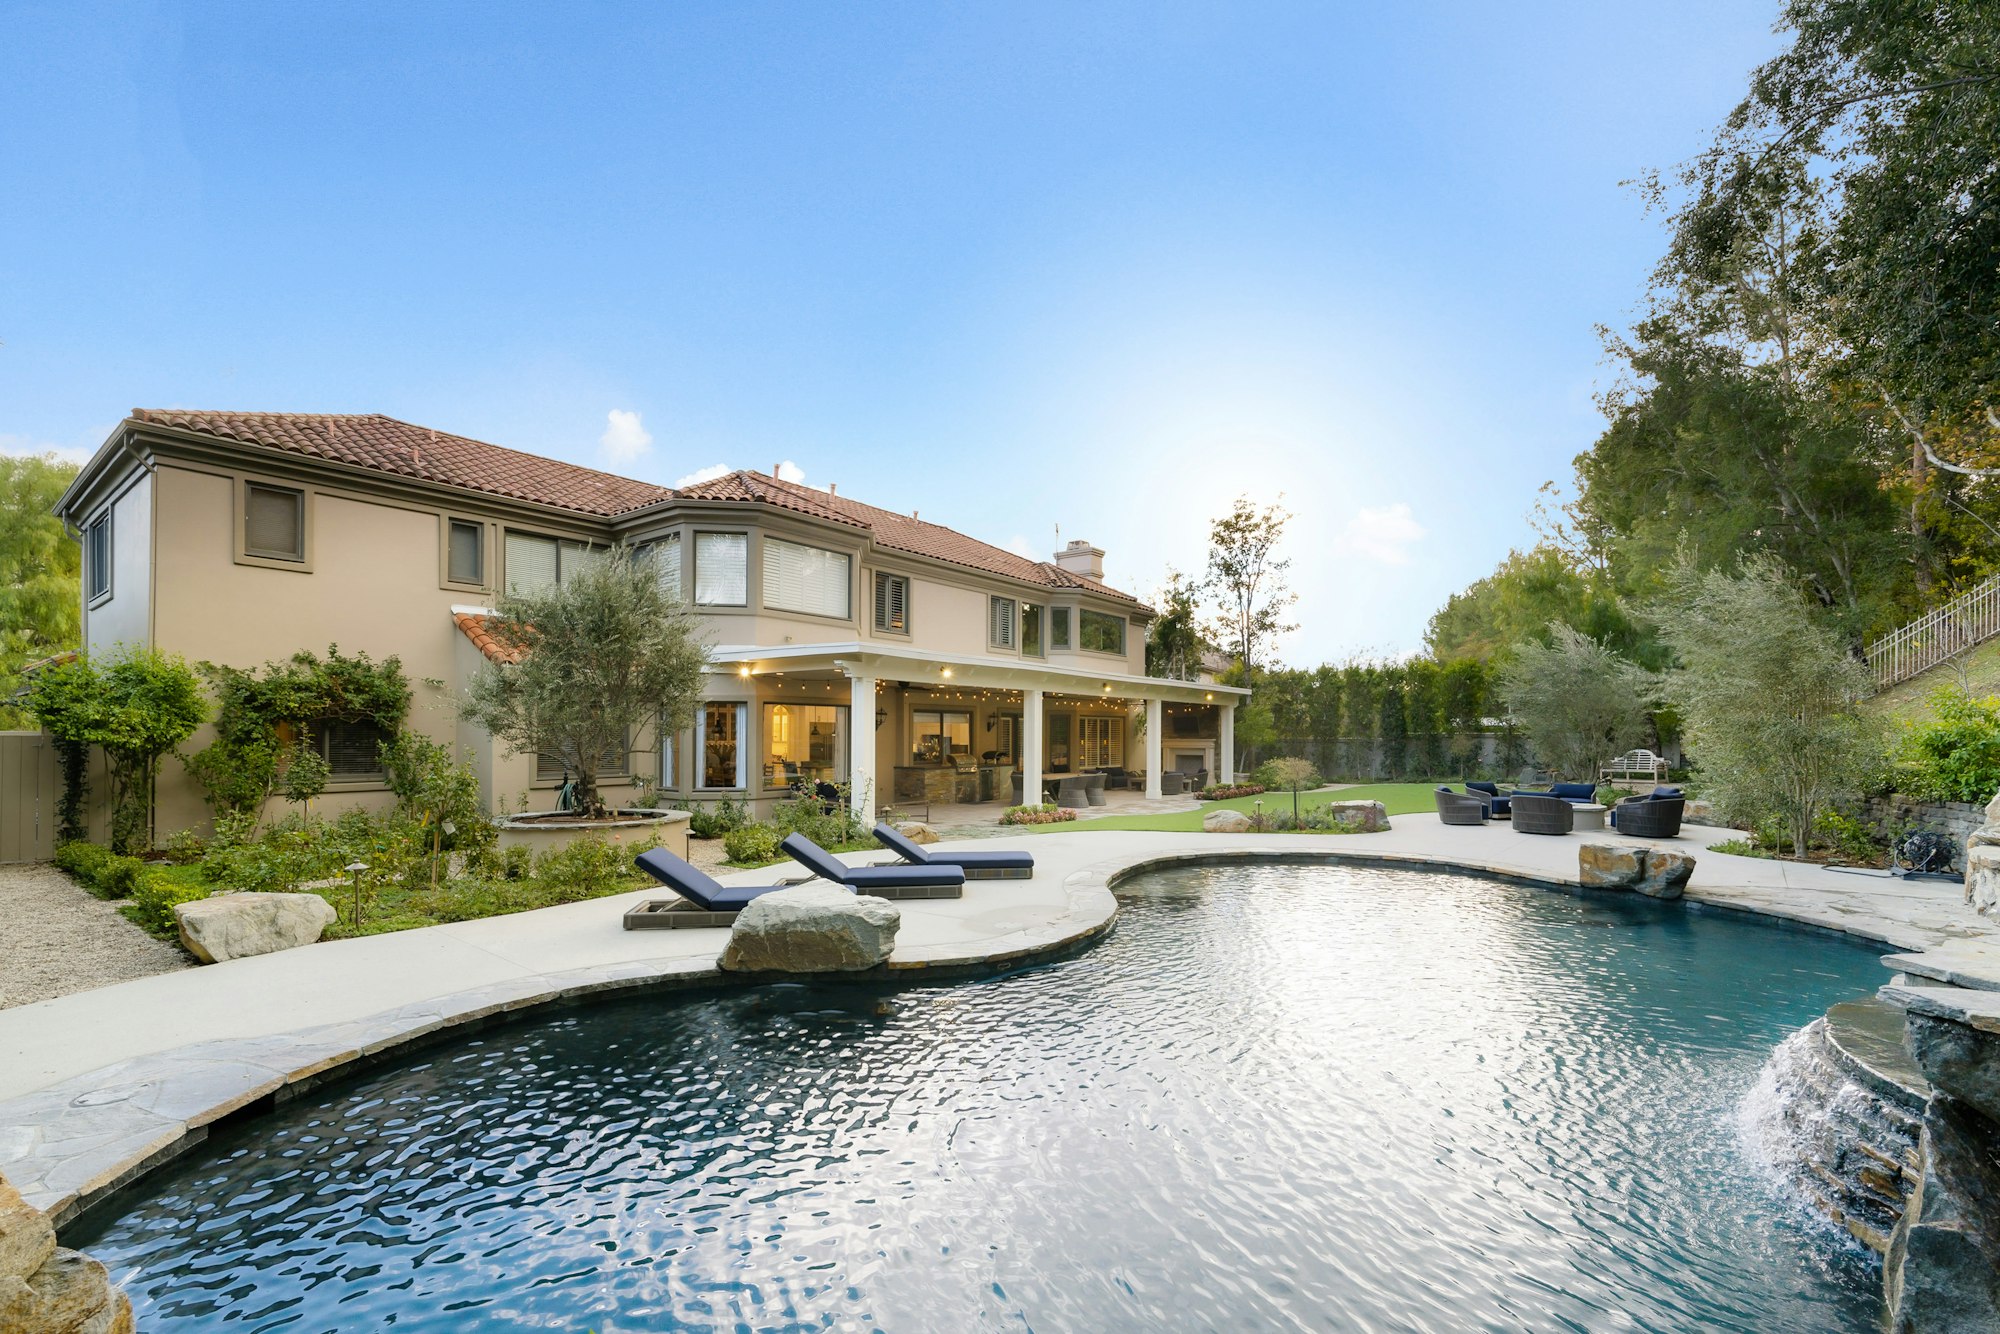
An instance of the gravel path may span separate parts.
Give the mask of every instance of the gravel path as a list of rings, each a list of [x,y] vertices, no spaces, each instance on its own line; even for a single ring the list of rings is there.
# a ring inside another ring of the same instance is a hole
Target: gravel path
[[[176,946],[154,939],[120,915],[115,904],[96,899],[49,864],[0,865],[0,1008],[18,1006],[190,966],[194,961]]]

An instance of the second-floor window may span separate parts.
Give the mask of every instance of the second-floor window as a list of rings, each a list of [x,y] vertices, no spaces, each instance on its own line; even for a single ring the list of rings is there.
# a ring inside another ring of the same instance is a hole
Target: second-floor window
[[[276,560],[304,561],[304,492],[292,489],[245,483],[244,549],[245,555]]]
[[[850,617],[850,557],[842,553],[768,537],[763,540],[763,605],[768,608],[846,619]]]
[[[1088,610],[1081,610],[1079,614],[1079,632],[1081,647],[1086,650],[1123,655],[1126,650],[1126,621],[1124,617]]]
[[[698,533],[695,538],[695,604],[706,606],[747,606],[747,535],[742,533]]]
[[[1051,647],[1058,650],[1069,650],[1072,646],[1071,626],[1072,612],[1069,607],[1054,607],[1049,610],[1050,633],[1049,637]]]
[[[112,589],[112,513],[108,508],[87,525],[85,537],[84,570],[88,600],[95,603],[109,597]]]
[[[1017,645],[1016,602],[1011,598],[991,597],[989,603],[989,644],[995,648],[1013,650]]]
[[[447,578],[450,582],[478,586],[484,585],[484,525],[472,521],[452,520],[449,525]]]
[[[531,595],[555,587],[589,561],[603,558],[603,551],[583,543],[518,532],[508,531],[505,540],[506,581],[508,594]]]
[[[1023,603],[1020,608],[1020,643],[1023,656],[1045,657],[1042,634],[1044,608],[1038,605]]]
[[[672,601],[680,603],[684,598],[682,575],[682,550],[680,534],[674,533],[640,548],[640,558],[652,561],[657,579],[663,592]]]
[[[909,634],[908,612],[909,582],[906,576],[877,571],[874,578],[874,626],[877,631],[898,634]]]

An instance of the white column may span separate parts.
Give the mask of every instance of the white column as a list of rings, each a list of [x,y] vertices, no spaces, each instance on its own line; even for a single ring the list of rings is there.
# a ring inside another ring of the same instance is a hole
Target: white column
[[[1163,723],[1161,701],[1157,698],[1147,698],[1145,702],[1146,714],[1146,746],[1147,766],[1146,795],[1150,800],[1163,797],[1162,776],[1163,751],[1162,740]]]
[[[1235,782],[1234,755],[1234,719],[1235,705],[1233,700],[1226,699],[1218,706],[1219,712],[1219,749],[1216,781],[1218,785],[1231,785]]]
[[[1023,804],[1036,805],[1041,803],[1041,775],[1044,768],[1044,735],[1043,692],[1037,688],[1022,691],[1023,711],[1021,758],[1023,773]]]
[[[875,812],[885,804],[885,794],[877,790],[877,739],[875,715],[877,707],[876,679],[871,676],[850,675],[850,802],[863,822],[872,822]]]

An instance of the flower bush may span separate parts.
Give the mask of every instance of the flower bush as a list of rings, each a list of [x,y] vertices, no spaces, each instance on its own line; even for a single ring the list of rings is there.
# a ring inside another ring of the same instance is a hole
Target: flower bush
[[[1223,800],[1260,795],[1269,790],[1259,783],[1239,783],[1230,785],[1212,785],[1202,790],[1199,795],[1201,800],[1210,801]]]
[[[1066,822],[1077,819],[1077,811],[1047,803],[1038,805],[1025,805],[1008,808],[1001,816],[999,823],[1003,825],[1036,825]]]

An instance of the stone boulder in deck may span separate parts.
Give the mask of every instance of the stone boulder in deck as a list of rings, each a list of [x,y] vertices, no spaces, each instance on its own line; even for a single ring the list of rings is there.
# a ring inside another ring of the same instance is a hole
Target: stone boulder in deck
[[[199,961],[213,963],[279,951],[317,942],[325,928],[338,919],[335,909],[323,898],[313,893],[234,893],[176,905],[174,909],[182,943]]]
[[[821,883],[770,892],[757,897],[739,913],[719,965],[727,971],[813,973],[865,970],[883,964],[891,955],[900,923],[900,911],[888,900],[853,893],[839,886]]]
[[[1679,899],[1682,895],[1695,867],[1695,858],[1684,852],[1611,843],[1586,843],[1579,851],[1579,880],[1583,887],[1628,890],[1659,899]]]
[[[1224,809],[1211,812],[1204,816],[1202,826],[1204,833],[1247,833],[1252,831],[1252,822],[1249,816],[1242,811],[1231,809]]]

